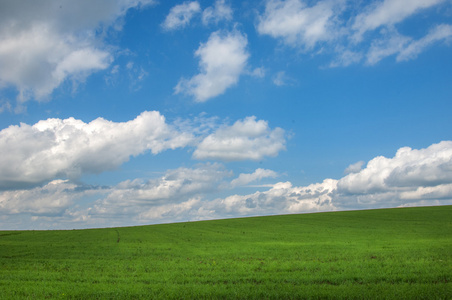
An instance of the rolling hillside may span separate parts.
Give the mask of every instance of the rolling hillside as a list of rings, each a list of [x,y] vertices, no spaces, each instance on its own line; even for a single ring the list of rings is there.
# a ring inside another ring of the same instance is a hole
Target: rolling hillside
[[[450,299],[452,295],[452,206],[442,206],[275,216],[155,225],[150,226],[63,231],[0,231],[0,299],[74,298],[79,299],[219,298],[273,299],[282,298],[339,298]]]

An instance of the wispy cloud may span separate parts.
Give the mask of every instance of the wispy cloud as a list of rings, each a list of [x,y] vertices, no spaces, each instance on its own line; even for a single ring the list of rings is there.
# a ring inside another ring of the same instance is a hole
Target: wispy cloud
[[[452,26],[447,24],[440,24],[429,31],[427,35],[420,39],[412,42],[405,47],[405,48],[401,50],[397,56],[397,61],[404,61],[416,58],[426,48],[430,46],[436,42],[445,41],[450,41],[452,36]]]
[[[361,171],[362,167],[365,163],[364,161],[359,161],[355,163],[348,166],[344,171],[345,174],[357,173]]]
[[[273,84],[280,87],[283,86],[292,85],[296,83],[296,80],[287,75],[285,71],[278,71],[272,78]]]
[[[353,23],[352,28],[355,32],[354,39],[359,41],[366,32],[371,31],[383,26],[390,26],[401,22],[412,15],[424,9],[432,7],[446,1],[444,0],[385,0],[380,2],[375,2],[367,6],[364,12],[361,13],[356,16]]]
[[[162,23],[162,27],[166,30],[175,30],[183,28],[188,25],[193,16],[201,11],[200,5],[198,1],[193,1],[191,2],[185,2],[176,6],[172,7],[164,22]]]
[[[210,23],[217,23],[223,20],[229,21],[232,20],[233,14],[232,8],[227,4],[225,0],[216,0],[213,6],[206,8],[203,12],[202,17],[202,21],[204,25],[208,25]]]
[[[239,186],[243,186],[255,181],[261,180],[261,179],[270,177],[273,178],[277,177],[278,175],[277,173],[271,170],[266,169],[258,168],[253,173],[249,174],[242,173],[235,179],[231,181],[231,186],[234,187]]]
[[[285,1],[277,0],[270,0],[266,2],[265,11],[259,18],[259,22],[257,26],[257,31],[261,34],[269,35],[275,38],[280,38],[287,44],[293,46],[299,46],[307,50],[314,48],[318,43],[334,39],[338,33],[334,31],[337,27],[335,18],[343,5],[343,1],[320,1],[312,6],[308,6],[304,1],[296,0],[289,0]]]
[[[268,35],[281,41],[286,45],[296,48],[311,55],[326,54],[332,54],[334,57],[329,65],[331,67],[348,66],[352,64],[361,62],[364,57],[366,65],[374,65],[384,58],[395,55],[398,62],[416,58],[422,52],[434,43],[449,40],[451,35],[451,24],[437,24],[432,26],[423,38],[417,39],[399,32],[397,26],[419,12],[444,4],[446,0],[429,0],[425,1],[417,0],[391,0],[377,1],[358,6],[354,10],[348,11],[350,4],[345,1],[321,1],[311,4],[302,0],[267,0],[265,6],[265,10],[258,18],[256,29],[262,35]]]

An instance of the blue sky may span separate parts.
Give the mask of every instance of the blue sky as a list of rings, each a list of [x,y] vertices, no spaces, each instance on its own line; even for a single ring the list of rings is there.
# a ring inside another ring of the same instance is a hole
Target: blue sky
[[[389,207],[452,204],[452,54],[452,2],[448,0],[311,1],[303,0],[233,1],[156,1],[152,0],[62,1],[1,1],[0,13],[0,229],[61,229],[123,226],[250,216]]]

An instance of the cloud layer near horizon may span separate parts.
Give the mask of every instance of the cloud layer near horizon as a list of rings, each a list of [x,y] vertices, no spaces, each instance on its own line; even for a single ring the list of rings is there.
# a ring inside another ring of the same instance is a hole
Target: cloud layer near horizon
[[[219,192],[230,191],[234,188],[278,176],[276,172],[266,169],[256,169],[253,173],[233,175],[224,165],[217,163],[200,164],[192,168],[180,168],[168,171],[161,178],[128,180],[111,187],[96,187],[80,185],[66,180],[54,180],[41,186],[0,192],[0,211],[4,215],[3,219],[16,215],[30,215],[48,225],[45,220],[50,216],[62,218],[68,226],[94,227],[108,224],[118,226],[233,217],[311,212],[351,209],[363,209],[404,206],[452,204],[452,141],[444,141],[422,149],[400,148],[393,158],[376,157],[368,162],[365,167],[338,179],[326,179],[322,182],[305,186],[295,186],[290,182],[279,182],[261,187],[262,191],[258,191],[251,194],[235,194],[222,198],[212,197]],[[85,197],[94,198],[82,208],[76,203]]]

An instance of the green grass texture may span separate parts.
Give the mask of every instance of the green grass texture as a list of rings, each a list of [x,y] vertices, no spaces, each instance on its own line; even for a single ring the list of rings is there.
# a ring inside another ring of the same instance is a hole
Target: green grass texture
[[[437,206],[274,216],[179,223],[132,227],[58,231],[0,231],[0,299],[452,299],[452,206]]]

